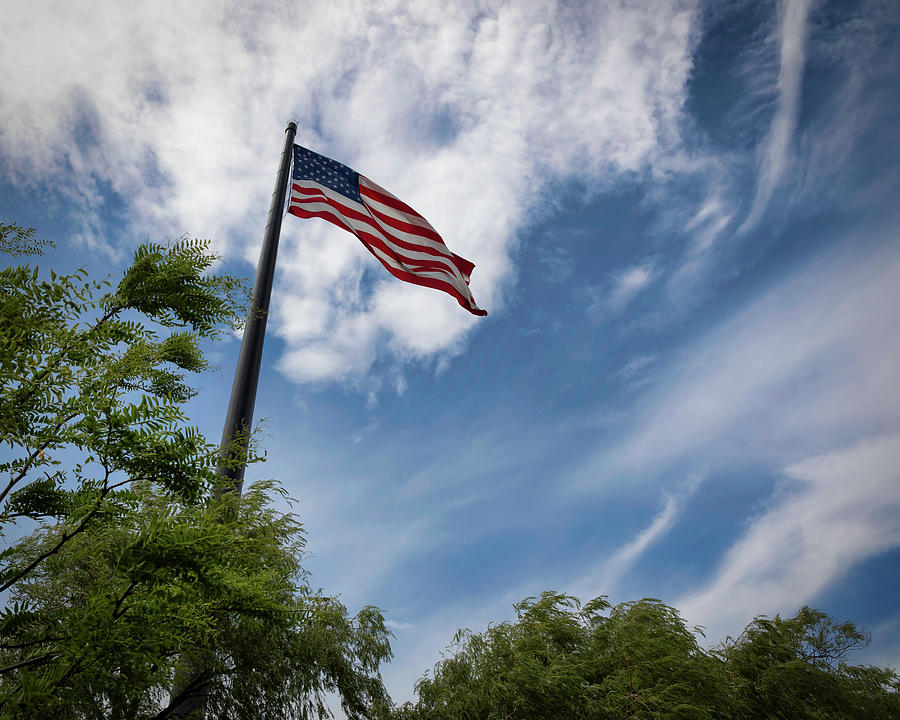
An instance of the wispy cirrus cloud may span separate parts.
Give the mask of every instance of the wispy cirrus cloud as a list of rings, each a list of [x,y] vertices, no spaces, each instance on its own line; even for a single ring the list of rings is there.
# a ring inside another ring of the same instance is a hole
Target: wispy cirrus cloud
[[[547,282],[556,283],[564,283],[573,275],[575,268],[575,261],[565,246],[552,243],[549,238],[544,238],[544,242],[537,251],[538,260],[544,271],[542,276]]]
[[[614,592],[622,579],[648,549],[664,537],[676,523],[686,504],[702,481],[702,475],[692,475],[680,491],[665,493],[663,507],[650,523],[628,541],[619,547],[581,579],[572,584],[568,591],[577,597],[588,599],[603,594],[610,594]]]
[[[784,177],[791,162],[791,146],[797,122],[806,57],[809,12],[815,0],[783,0],[779,4],[777,35],[779,47],[779,70],[777,84],[778,95],[775,111],[768,132],[759,148],[758,174],[755,194],[750,210],[738,229],[738,234],[747,232],[759,222],[777,187]]]
[[[613,281],[609,301],[610,307],[616,312],[621,312],[634,298],[648,287],[658,275],[658,271],[651,262],[647,262],[629,267],[617,273]]]
[[[392,619],[385,620],[385,625],[392,630],[396,632],[400,632],[412,629],[416,626],[412,623],[401,621],[396,621]]]
[[[620,423],[620,431],[570,475],[577,486],[592,487],[598,476],[612,481],[619,478],[652,477],[669,463],[699,453],[713,466],[745,462],[750,458],[798,459],[797,453],[815,453],[821,438],[881,431],[900,421],[896,408],[900,405],[900,373],[889,359],[900,353],[900,330],[896,316],[881,310],[900,302],[900,258],[892,243],[893,229],[884,229],[875,233],[883,241],[845,251],[828,253],[790,277],[663,365],[657,363],[656,378],[630,412],[630,421]]]
[[[710,630],[709,639],[716,642],[729,633],[734,634],[757,614],[793,613],[858,562],[877,553],[900,547],[900,434],[871,437],[845,448],[798,462],[785,469],[785,478],[769,506],[750,522],[744,534],[734,544],[709,582],[676,602],[689,621],[701,622]]]
[[[729,224],[733,216],[728,204],[718,193],[708,197],[685,227],[685,231],[692,234],[693,239],[689,249],[689,255],[695,255],[709,250],[717,239]]]
[[[596,319],[607,319],[621,315],[635,299],[648,289],[662,273],[652,259],[640,261],[619,269],[609,275],[604,282],[596,285],[590,284],[587,291],[589,299],[587,310],[588,315]]]
[[[673,467],[702,467],[711,475],[731,473],[740,468],[786,469],[778,490],[751,519],[703,583],[672,601],[691,621],[706,625],[712,642],[737,632],[757,613],[794,612],[864,559],[900,545],[900,496],[897,469],[900,463],[900,373],[894,360],[900,353],[900,327],[896,314],[884,311],[900,302],[900,259],[893,222],[886,222],[884,228],[842,250],[833,250],[803,267],[666,363],[657,362],[653,382],[617,425],[621,432],[605,436],[599,449],[570,475],[579,496],[631,482],[648,489],[658,485]],[[671,499],[648,525],[596,571],[597,582],[613,583],[654,540],[672,529],[676,503]]]
[[[615,377],[627,387],[633,390],[641,387],[649,383],[651,379],[647,374],[647,368],[653,364],[656,359],[655,355],[651,354],[641,354],[631,359],[620,368]]]
[[[841,23],[833,25],[825,20],[810,25],[815,42],[809,44],[809,65],[820,73],[825,72],[834,86],[798,139],[796,185],[793,200],[800,199],[803,212],[814,212],[826,207],[848,208],[870,213],[892,204],[897,180],[896,143],[888,144],[876,141],[880,126],[898,126],[898,110],[893,82],[893,70],[900,62],[900,47],[890,39],[900,35],[900,13],[896,4],[879,0],[865,0],[852,5]],[[872,141],[878,142],[878,153],[887,172],[847,173],[848,163]]]

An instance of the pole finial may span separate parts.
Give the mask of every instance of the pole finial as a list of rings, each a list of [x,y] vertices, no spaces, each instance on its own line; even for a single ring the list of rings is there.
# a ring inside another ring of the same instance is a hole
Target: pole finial
[[[296,131],[298,126],[296,122],[294,121],[289,121],[286,128],[286,132],[289,131]]]

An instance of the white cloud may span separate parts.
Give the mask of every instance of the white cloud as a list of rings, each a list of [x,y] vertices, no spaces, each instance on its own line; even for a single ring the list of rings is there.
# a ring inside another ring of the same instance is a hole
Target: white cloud
[[[610,307],[617,312],[621,312],[637,295],[648,287],[657,276],[657,272],[651,263],[644,263],[629,267],[619,272],[615,277],[609,300]]]
[[[635,383],[643,384],[644,380],[642,376],[647,367],[653,363],[656,358],[654,354],[643,354],[635,357],[630,360],[624,365],[620,369],[616,374],[617,378],[631,385]]]
[[[606,282],[598,286],[589,286],[588,293],[590,300],[587,310],[588,315],[596,319],[603,319],[617,316],[622,314],[630,304],[656,280],[660,272],[651,259],[631,265],[610,274]]]
[[[656,378],[619,432],[573,473],[573,481],[584,490],[625,477],[650,479],[668,463],[700,453],[711,468],[746,462],[799,458],[825,449],[828,439],[858,437],[868,432],[881,432],[900,424],[900,367],[892,360],[900,355],[900,318],[884,309],[900,304],[900,263],[894,230],[889,230],[878,250],[858,239],[846,249],[819,257],[666,363],[658,360]]]
[[[858,562],[873,555],[900,546],[900,433],[866,439],[848,448],[802,461],[785,469],[786,479],[769,508],[751,522],[745,533],[728,552],[721,566],[707,586],[675,602],[690,622],[704,623],[710,630],[709,639],[713,641],[738,633],[755,614],[792,613]]]
[[[232,2],[154,3],[138,6],[102,1],[78,8],[62,2],[10,6],[3,15],[5,41],[0,49],[0,148],[11,176],[37,190],[67,188],[69,204],[84,213],[84,241],[118,248],[98,219],[104,210],[100,182],[107,182],[126,202],[133,238],[164,237],[186,232],[216,239],[224,250],[256,260],[285,119],[301,120],[299,141],[354,166],[409,202],[439,229],[453,250],[477,263],[472,288],[480,304],[495,312],[503,308],[505,287],[515,274],[512,258],[518,229],[553,208],[540,192],[549,182],[578,175],[597,194],[621,178],[651,173],[675,151],[696,34],[696,3],[690,0],[662,5],[647,1],[575,7],[565,3],[432,2],[254,4],[251,9]],[[449,298],[392,280],[363,284],[365,277],[383,278],[382,271],[352,237],[320,221],[285,221],[273,327],[289,346],[279,367],[299,383],[365,376],[380,353],[391,353],[401,362],[455,352],[476,323]]]
[[[549,236],[545,236],[537,250],[538,261],[543,267],[542,278],[548,282],[555,283],[564,283],[573,275],[575,268],[575,261],[565,246],[554,243]]]
[[[378,327],[369,321],[367,313],[339,312],[330,313],[334,316],[332,326],[314,340],[308,340],[288,349],[278,362],[278,368],[290,377],[302,382],[316,382],[364,372],[374,359],[374,348]]]
[[[596,597],[602,594],[609,595],[616,589],[620,581],[650,547],[662,538],[674,525],[687,502],[692,496],[702,480],[701,476],[692,476],[684,489],[675,494],[666,494],[663,508],[641,532],[617,549],[582,578],[574,583],[568,591],[577,597],[587,599]]]
[[[778,98],[774,115],[767,135],[759,149],[759,173],[755,195],[750,211],[738,230],[739,234],[748,231],[758,223],[789,166],[791,158],[790,144],[797,124],[806,55],[806,45],[808,30],[808,16],[814,0],[782,0],[779,5],[779,20],[777,28],[777,36],[779,43],[780,66],[777,84]]]
[[[399,621],[395,621],[391,619],[385,620],[385,625],[392,630],[397,631],[403,631],[411,629],[415,627],[413,623]]]
[[[853,5],[845,19],[835,28],[827,16],[811,29],[816,41],[809,48],[810,67],[828,68],[829,82],[835,88],[830,97],[819,99],[825,105],[815,113],[798,139],[797,157],[798,175],[793,199],[805,211],[839,207],[868,213],[894,204],[898,172],[847,172],[862,145],[881,133],[880,127],[894,127],[896,123],[896,91],[892,82],[893,70],[900,62],[900,48],[893,42],[900,19],[900,5],[879,0],[864,0]],[[886,165],[896,166],[895,143],[879,143]]]
[[[700,459],[710,473],[753,465],[785,467],[785,480],[768,505],[747,527],[708,582],[674,602],[691,622],[707,625],[712,643],[739,631],[756,613],[794,612],[861,560],[900,545],[900,371],[900,319],[891,309],[900,304],[900,257],[893,222],[887,232],[868,238],[857,236],[841,248],[819,256],[673,358],[657,360],[655,381],[631,416],[618,422],[624,432],[604,439],[605,444],[572,478],[580,491],[595,493],[605,485],[616,486],[623,480],[649,484],[668,467]],[[628,566],[633,556],[672,525],[671,511],[667,506],[644,531],[618,551],[609,562]]]
[[[694,216],[688,223],[685,229],[689,232],[695,232],[692,244],[689,250],[690,255],[695,255],[709,250],[731,221],[732,215],[727,204],[719,194],[708,197]]]

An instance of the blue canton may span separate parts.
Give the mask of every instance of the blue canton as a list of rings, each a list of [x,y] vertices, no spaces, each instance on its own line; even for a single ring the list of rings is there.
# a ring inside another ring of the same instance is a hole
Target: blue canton
[[[359,174],[348,167],[334,160],[318,154],[298,145],[294,145],[293,179],[314,181],[363,205],[359,189]]]

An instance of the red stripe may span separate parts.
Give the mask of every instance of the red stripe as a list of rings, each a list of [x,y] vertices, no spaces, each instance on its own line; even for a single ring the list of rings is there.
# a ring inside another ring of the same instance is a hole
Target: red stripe
[[[410,214],[425,220],[422,216],[409,206],[393,196],[382,194],[367,185],[360,183],[360,193],[373,199],[400,211]]]
[[[459,270],[468,283],[470,277],[475,267],[474,263],[471,262],[464,258],[453,253],[451,253]]]
[[[365,203],[367,208],[380,220],[396,229],[425,237],[446,246],[440,235],[432,229],[411,223],[406,222],[385,214],[381,212],[367,203]]]
[[[460,293],[453,285],[437,279],[418,276],[414,274],[393,268],[383,263],[373,251],[373,254],[390,273],[399,279],[411,283],[443,291],[455,297],[459,304],[474,315],[482,316],[486,316],[487,312],[476,307],[474,303],[474,299],[471,301]],[[371,248],[368,249],[372,252]]]
[[[399,245],[411,250],[416,250],[436,256],[443,257],[452,262],[459,268],[456,257],[446,246],[437,234],[433,232],[434,238],[428,238],[438,241],[445,250],[441,251],[429,245],[420,245],[417,243],[411,243],[395,235],[378,222],[383,216],[367,205],[366,206],[373,215],[377,216],[376,221],[373,225],[383,234]],[[404,228],[396,228],[396,220],[393,229],[404,230]],[[415,228],[418,226],[410,225],[408,227]],[[416,234],[413,230],[410,234]],[[421,231],[418,235],[422,236]]]
[[[323,194],[321,190],[317,188],[310,188],[300,185],[296,183],[292,183],[292,189],[296,192],[304,194]]]
[[[333,213],[305,211],[298,206],[292,204],[289,208],[289,213],[301,218],[306,218],[319,217],[333,223],[342,229],[350,232],[356,234],[352,228],[343,222]]]
[[[387,215],[366,204],[367,209],[380,220],[396,229],[427,238],[439,243],[447,250],[446,254],[428,246],[412,244],[397,237],[374,224],[371,220],[354,210],[339,204],[339,209],[343,212],[347,212],[349,216],[366,222],[389,236],[393,242],[407,249],[420,251],[435,255],[443,256],[454,261],[461,274],[467,281],[474,270],[475,265],[466,259],[451,252],[444,242],[440,235],[431,229],[398,220]],[[319,190],[293,184],[294,190],[299,193],[321,197],[334,206],[338,207],[337,203],[333,202]],[[398,203],[405,206],[412,214],[422,218],[402,202],[398,201],[394,206]],[[383,198],[384,196],[374,193],[367,193],[370,197]],[[360,185],[361,192],[365,187]]]
[[[304,210],[299,205],[291,204],[288,212],[302,218],[318,217],[333,223],[337,226],[352,233],[358,237],[362,243],[385,268],[398,279],[418,285],[440,290],[453,296],[461,306],[476,315],[483,316],[488,313],[476,307],[474,301],[461,294],[455,286],[448,282],[439,279],[419,276],[410,271],[400,270],[385,263],[356,230],[343,222],[333,213],[326,211],[310,211]],[[384,252],[400,262],[395,253],[378,242],[377,246]]]
[[[355,209],[344,205],[326,195],[320,191],[304,188],[294,185],[294,189],[306,195],[314,196],[308,199],[317,202],[321,201],[326,203],[337,209],[339,213],[349,218],[363,222],[371,226],[377,230],[380,230],[376,222],[369,216]],[[413,245],[407,249],[417,249],[421,246]],[[292,199],[290,203],[303,202],[303,200],[296,200]],[[399,240],[397,244],[401,244]]]
[[[404,222],[385,215],[363,201],[368,209],[380,219],[399,230],[423,235],[440,243],[446,247],[442,237],[436,231],[413,224]],[[425,218],[409,206],[393,196],[386,195],[360,182],[360,193],[395,209],[419,218],[426,222]],[[468,278],[474,270],[475,264],[451,252],[462,274]]]
[[[375,230],[376,234],[365,233],[378,241],[377,245],[392,256],[398,254],[396,250],[383,245],[380,235],[402,248],[444,258],[451,263],[456,264],[456,260],[452,253],[441,253],[430,247],[411,243],[403,240],[386,231],[371,218],[330,198],[319,191],[304,193],[310,195],[308,201],[323,202],[334,208],[342,215],[365,223]],[[434,261],[410,258],[402,255],[404,264],[412,266],[433,267],[449,273],[446,264]],[[291,207],[298,206],[307,200],[291,199]],[[356,234],[360,233],[348,226],[340,225]],[[464,278],[472,271],[465,273],[457,266]]]
[[[398,244],[411,250],[420,250],[429,254],[443,256],[453,261],[453,255],[443,242],[439,235],[433,231],[414,225],[400,222],[395,220],[395,222],[406,227],[394,227],[409,233],[434,240],[444,246],[446,253],[429,246],[414,244],[397,237],[390,233],[386,233]],[[380,232],[385,232],[373,218],[353,208],[348,207],[329,197],[319,190],[293,185],[295,192],[321,199],[336,208],[342,213],[348,217],[367,223]],[[381,219],[383,215],[366,206],[371,211]]]
[[[318,217],[325,219],[357,236],[364,245],[373,245],[400,264],[406,266],[412,272],[419,270],[424,270],[440,272],[452,276],[446,264],[435,261],[416,259],[407,257],[400,254],[394,249],[387,245],[382,238],[370,233],[356,229],[342,222],[337,214],[330,211],[316,211],[306,210],[298,205],[292,205],[289,212],[303,218]]]

